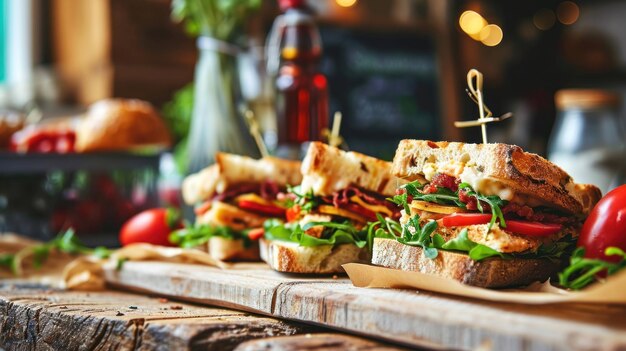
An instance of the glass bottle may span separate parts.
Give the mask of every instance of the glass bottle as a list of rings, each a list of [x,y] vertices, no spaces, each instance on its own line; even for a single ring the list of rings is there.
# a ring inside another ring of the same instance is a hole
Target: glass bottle
[[[626,150],[624,140],[624,133],[617,114],[617,109],[620,103],[619,96],[609,91],[585,89],[570,89],[558,91],[555,98],[558,111],[557,120],[551,135],[548,150],[548,158],[561,167],[578,183],[587,183],[596,185],[605,193],[615,187],[624,183],[626,172]]]
[[[328,127],[328,90],[326,77],[318,71],[318,66],[322,53],[321,41],[318,29],[310,12],[303,0],[280,0],[279,5],[284,13],[277,18],[268,43],[268,53],[274,57],[268,57],[268,67],[278,62],[275,83],[277,99],[278,147],[276,151],[277,156],[292,158],[299,158],[303,152],[303,148],[308,141],[322,140],[322,130]],[[273,68],[267,68],[271,72]]]

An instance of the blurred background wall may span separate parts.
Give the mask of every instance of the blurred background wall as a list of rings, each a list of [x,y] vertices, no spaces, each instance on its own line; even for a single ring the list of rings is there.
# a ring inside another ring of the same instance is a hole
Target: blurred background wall
[[[452,127],[452,120],[477,118],[477,107],[465,94],[465,73],[475,67],[485,74],[485,101],[497,115],[510,111],[516,113],[513,119],[490,128],[491,140],[516,143],[533,151],[544,153],[556,113],[553,94],[561,88],[588,87],[611,89],[626,94],[626,2],[611,0],[581,1],[543,0],[513,1],[405,0],[317,0],[309,2],[318,14],[325,52],[322,68],[329,78],[332,111],[342,110],[346,122],[344,132],[348,143],[355,149],[389,157],[398,138],[407,137],[478,141],[478,130],[458,130]],[[170,19],[170,0],[0,0],[3,16],[1,49],[8,53],[0,66],[0,104],[18,107],[32,100],[51,109],[81,106],[108,96],[142,98],[162,107],[181,87],[192,81],[197,54],[194,40],[184,34],[183,27]],[[278,11],[275,1],[265,0],[261,10],[249,24],[250,45],[261,46]],[[474,11],[480,18],[470,17],[465,29],[461,20],[466,11]],[[493,31],[479,31],[488,24]]]

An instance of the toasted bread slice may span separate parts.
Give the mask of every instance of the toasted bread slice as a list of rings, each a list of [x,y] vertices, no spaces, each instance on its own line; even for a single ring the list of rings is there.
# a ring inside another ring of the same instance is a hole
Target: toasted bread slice
[[[215,164],[187,177],[184,181],[182,187],[183,198],[187,204],[191,205],[210,198],[225,191],[229,186],[240,183],[260,183],[266,180],[270,180],[280,186],[300,184],[302,177],[300,170],[301,162],[270,157],[266,157],[258,160],[249,157],[225,153],[216,153]]]
[[[371,256],[366,248],[361,249],[354,245],[350,244],[343,244],[335,246],[329,245],[324,245],[313,247],[303,247],[296,243],[280,241],[273,241],[261,239],[260,244],[261,258],[273,269],[281,272],[298,273],[312,273],[321,274],[344,273],[342,265],[348,263],[356,262],[364,263],[369,262]]]
[[[323,196],[328,195],[352,185],[356,186],[369,191],[387,196],[392,196],[398,186],[406,182],[390,175],[391,163],[356,152],[347,152],[320,142],[312,142],[302,163],[303,180],[301,185],[304,192],[311,190],[317,195]]]
[[[421,140],[401,140],[394,158],[392,172],[395,176],[412,180],[425,176],[428,180],[434,173],[443,173],[460,178],[462,182],[467,182],[477,191],[486,195],[497,195],[504,199],[533,207],[544,206],[557,209],[570,214],[579,215],[586,215],[601,197],[600,189],[592,185],[574,183],[571,177],[562,169],[538,155],[525,152],[518,146],[503,144],[469,144],[453,142],[436,142]]]
[[[208,254],[215,259],[223,261],[259,261],[260,259],[259,246],[257,242],[253,242],[247,248],[244,244],[244,241],[240,239],[236,240],[220,237],[212,237],[207,244],[208,246]]]
[[[424,256],[422,248],[402,244],[392,239],[375,238],[373,247],[372,264],[407,271],[419,272],[456,280],[465,284],[488,288],[500,288],[522,286],[538,281],[545,281],[560,270],[564,263],[547,259],[511,259],[489,258],[477,262],[471,259],[468,255],[449,251],[439,250],[438,255],[435,259],[430,259]]]
[[[257,228],[262,227],[264,222],[268,218],[246,211],[242,210],[235,206],[223,202],[215,201],[211,206],[210,210],[196,218],[196,223],[201,224],[208,224],[222,226],[226,226],[234,230],[239,231],[251,228]]]

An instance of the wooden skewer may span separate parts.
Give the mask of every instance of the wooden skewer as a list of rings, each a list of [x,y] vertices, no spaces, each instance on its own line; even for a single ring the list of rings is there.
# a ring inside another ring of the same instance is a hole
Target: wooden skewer
[[[493,122],[499,122],[507,119],[513,116],[514,115],[510,112],[507,113],[499,117],[488,117],[481,119],[470,121],[455,121],[454,124],[457,127],[463,128],[466,127],[473,127]]]
[[[338,111],[334,113],[333,124],[331,134],[329,138],[329,145],[333,146],[334,147],[338,147],[341,143],[341,138],[339,134],[342,120],[342,116],[341,112]]]
[[[479,119],[483,119],[486,118],[485,113],[485,108],[482,95],[483,77],[482,73],[475,69],[471,69],[467,75],[467,79],[468,87],[471,93],[475,96],[478,103],[479,109]],[[483,143],[486,144],[487,142],[487,132],[485,123],[480,123],[481,130]],[[473,85],[474,78],[476,82],[476,86]]]
[[[266,157],[270,156],[269,152],[260,132],[260,128],[252,110],[247,109],[244,114],[246,120],[249,127],[249,130],[255,141],[260,152],[262,157]]]

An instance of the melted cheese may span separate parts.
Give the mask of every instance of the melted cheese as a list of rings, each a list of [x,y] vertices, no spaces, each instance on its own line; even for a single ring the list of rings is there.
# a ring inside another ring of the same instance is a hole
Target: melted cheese
[[[334,215],[351,219],[363,223],[368,221],[363,217],[350,211],[328,205],[321,205],[317,208],[319,212],[325,214]]]
[[[476,191],[484,195],[496,195],[504,200],[511,201],[515,196],[515,192],[511,189],[496,181],[491,180],[485,177],[483,173],[479,171],[477,166],[471,162],[467,164],[459,161],[453,161],[451,162],[444,162],[436,163],[432,162],[426,163],[423,167],[423,172],[426,179],[431,181],[436,173],[441,173],[458,178],[462,183],[468,183]]]
[[[363,201],[363,200],[356,196],[352,196],[349,200],[375,213],[381,213],[391,217],[393,214],[391,210],[385,206],[381,205],[375,205],[369,204]]]
[[[248,201],[263,205],[275,206],[275,204],[270,201],[267,200],[256,194],[252,193],[248,193],[237,196],[235,199],[235,203],[238,203],[243,200],[244,201]]]

